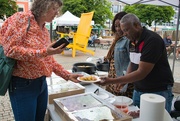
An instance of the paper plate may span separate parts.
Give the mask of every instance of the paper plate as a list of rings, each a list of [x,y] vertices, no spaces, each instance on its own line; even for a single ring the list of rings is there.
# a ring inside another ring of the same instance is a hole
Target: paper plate
[[[114,104],[115,98],[111,97],[113,98],[108,98],[104,100],[112,104],[113,102]]]
[[[109,96],[107,93],[103,92],[100,92],[96,95],[102,99],[107,99]]]
[[[101,80],[98,76],[94,76],[94,75],[92,76],[96,78],[96,80],[82,80],[81,77],[78,77],[77,79],[82,82],[89,83],[93,83],[101,81]],[[82,76],[84,77],[88,77],[93,75],[89,75],[87,76]]]
[[[116,99],[114,103],[115,104],[123,104],[130,105],[134,102],[133,101],[131,98],[124,96],[116,96],[115,99]]]

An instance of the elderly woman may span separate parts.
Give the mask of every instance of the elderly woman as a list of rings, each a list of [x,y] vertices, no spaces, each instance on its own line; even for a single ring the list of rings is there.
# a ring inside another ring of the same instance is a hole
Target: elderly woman
[[[34,0],[31,10],[27,12],[18,12],[13,15],[6,20],[2,27],[0,32],[1,40],[0,42],[4,49],[6,56],[13,58],[17,60],[17,62],[14,68],[13,75],[11,81],[9,92],[10,99],[14,115],[16,121],[44,121],[45,112],[47,107],[47,103],[48,93],[46,79],[47,76],[51,76],[52,72],[60,76],[66,80],[71,80],[78,83],[77,77],[82,75],[71,74],[65,70],[61,65],[56,62],[52,55],[61,53],[64,49],[62,45],[56,48],[52,47],[54,43],[51,43],[50,38],[49,32],[45,27],[45,22],[51,22],[56,15],[57,15],[62,4],[61,0]]]

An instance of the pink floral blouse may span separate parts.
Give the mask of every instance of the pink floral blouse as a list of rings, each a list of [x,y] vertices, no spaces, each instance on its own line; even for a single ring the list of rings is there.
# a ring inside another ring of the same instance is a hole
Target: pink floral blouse
[[[16,76],[28,79],[34,79],[43,76],[51,76],[52,72],[53,72],[58,75],[67,80],[69,72],[65,70],[64,69],[61,65],[57,63],[53,57],[54,56],[48,56],[46,50],[47,46],[51,43],[49,34],[48,30],[44,27],[43,30],[39,27],[31,11],[27,11],[29,12],[20,12],[16,13],[7,19],[2,27],[0,31],[0,44],[4,47],[5,55],[9,57],[13,58],[17,60],[17,63],[13,72],[13,76]],[[28,24],[28,18],[30,18],[30,27],[28,31],[27,32]]]

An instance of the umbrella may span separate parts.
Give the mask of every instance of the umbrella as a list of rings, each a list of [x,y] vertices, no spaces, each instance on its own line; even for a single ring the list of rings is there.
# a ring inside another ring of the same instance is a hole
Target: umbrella
[[[131,5],[134,4],[146,4],[157,5],[166,6],[170,6],[179,7],[179,0],[116,0],[125,4]]]
[[[179,8],[180,8],[180,0],[116,0],[125,4],[131,5],[136,4],[149,4],[153,5],[168,6],[173,6]],[[177,25],[176,29],[177,31],[176,30],[175,44],[174,55],[175,55],[176,51],[178,36],[179,25],[180,9],[178,9]],[[174,73],[174,69],[175,61],[176,57],[174,56],[173,61],[172,72],[173,73]]]

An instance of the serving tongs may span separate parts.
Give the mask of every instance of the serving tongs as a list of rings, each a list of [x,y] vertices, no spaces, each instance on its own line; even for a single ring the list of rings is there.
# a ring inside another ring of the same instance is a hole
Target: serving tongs
[[[97,95],[99,94],[99,88],[98,88],[93,92]]]

